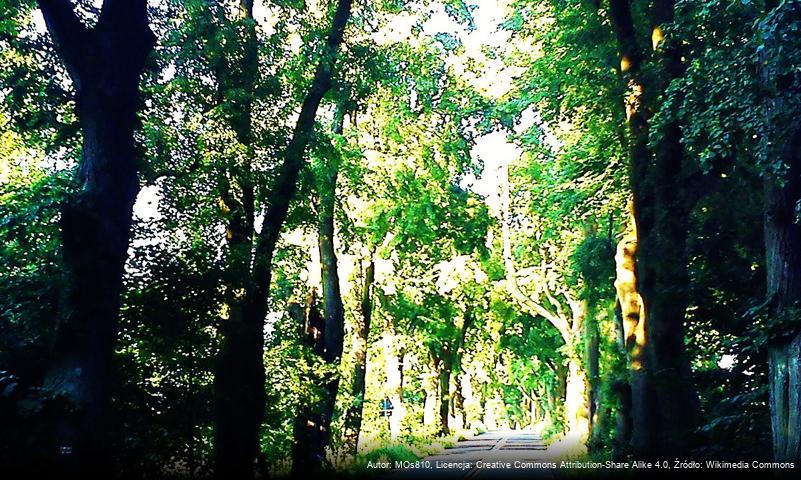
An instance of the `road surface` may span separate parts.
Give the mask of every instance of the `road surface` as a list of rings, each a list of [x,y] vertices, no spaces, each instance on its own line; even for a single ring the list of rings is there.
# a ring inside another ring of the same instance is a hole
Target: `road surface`
[[[559,463],[559,455],[549,450],[540,437],[534,433],[517,431],[498,431],[485,433],[459,442],[441,453],[424,458],[417,464],[410,465],[406,468],[391,472],[386,478],[395,479],[436,478],[448,479],[531,478],[554,478],[555,464]]]

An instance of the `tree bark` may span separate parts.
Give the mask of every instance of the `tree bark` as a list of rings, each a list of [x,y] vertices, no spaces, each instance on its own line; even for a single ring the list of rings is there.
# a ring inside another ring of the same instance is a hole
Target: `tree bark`
[[[660,62],[658,79],[646,82],[641,74],[642,53],[637,43],[635,29],[628,0],[610,0],[610,12],[621,58],[621,73],[628,87],[625,103],[630,133],[630,176],[633,195],[633,213],[636,220],[637,247],[635,280],[642,304],[637,327],[644,322],[645,335],[640,345],[647,360],[632,368],[633,419],[634,423],[633,444],[635,456],[644,457],[678,455],[689,450],[699,414],[699,403],[690,380],[690,365],[684,351],[684,322],[689,280],[687,270],[686,246],[687,224],[694,197],[685,185],[681,129],[676,122],[669,123],[662,132],[652,152],[649,148],[650,112],[656,109],[644,102],[664,92],[669,82],[684,73],[677,42],[671,39],[665,40],[663,27],[673,21],[674,0],[657,0],[650,7],[651,35]]]
[[[589,421],[587,395],[587,386],[585,373],[580,359],[575,356],[568,357],[568,370],[565,382],[564,400],[565,404],[566,436],[576,440],[576,447],[587,441],[589,434]]]
[[[388,397],[393,406],[392,413],[389,418],[390,438],[395,439],[400,435],[405,414],[405,406],[403,402],[403,387],[404,373],[403,371],[406,352],[404,346],[396,342],[388,346],[386,350],[385,363],[387,369],[386,373],[387,375]],[[394,325],[390,329],[391,338],[396,339]]]
[[[147,57],[155,45],[155,38],[149,27],[145,1],[105,1],[96,26],[88,28],[78,19],[69,0],[39,0],[39,5],[54,44],[71,77],[75,89],[76,109],[83,137],[83,150],[75,181],[76,191],[62,206],[61,229],[67,288],[64,309],[66,315],[60,326],[44,382],[45,389],[65,398],[70,410],[59,416],[49,453],[55,461],[48,462],[61,478],[105,476],[110,475],[109,444],[112,362],[116,338],[124,269],[132,224],[132,208],[139,190],[138,170],[140,159],[135,148],[133,135],[138,123],[137,112],[140,106],[139,83]]]
[[[267,314],[273,254],[292,199],[296,191],[298,174],[303,164],[306,149],[312,134],[317,111],[323,97],[331,87],[333,71],[337,55],[351,11],[352,0],[340,0],[337,5],[329,35],[288,145],[284,153],[277,180],[270,192],[262,229],[255,241],[255,251],[239,313],[226,320],[215,375],[215,477],[220,478],[253,478],[254,466],[259,454],[259,433],[265,405],[263,357],[263,322]]]
[[[319,193],[318,244],[321,262],[321,270],[323,297],[323,313],[325,321],[324,358],[329,364],[338,362],[343,352],[344,332],[344,310],[340,288],[337,259],[335,248],[335,221],[336,191],[339,172],[339,158],[326,159],[326,163],[323,167],[322,177],[318,183]],[[337,135],[342,135],[345,111],[343,105],[338,105],[335,114],[333,133]]]
[[[433,427],[436,422],[437,411],[436,407],[438,394],[438,371],[439,373],[438,361],[433,352],[429,350],[428,361],[428,372],[424,379],[424,387],[426,395],[424,406],[424,413],[423,417],[424,425]]]
[[[766,254],[767,296],[771,316],[778,321],[781,335],[768,346],[769,374],[769,394],[774,457],[776,461],[796,462],[801,461],[801,335],[797,330],[787,332],[781,325],[797,313],[801,300],[801,227],[796,219],[796,206],[801,200],[801,128],[785,149],[783,162],[789,168],[781,178],[774,174],[765,175],[765,206],[764,227]]]
[[[632,210],[630,210],[630,222],[624,235],[618,243],[616,255],[616,275],[615,286],[621,311],[623,334],[628,367],[630,374],[628,386],[619,386],[623,406],[627,406],[631,409],[626,413],[632,422],[630,431],[619,432],[619,442],[630,441],[632,448],[636,455],[648,455],[654,448],[657,433],[655,419],[650,409],[653,402],[653,393],[650,386],[650,378],[647,374],[645,319],[642,299],[637,288],[637,226]],[[626,448],[620,444],[621,451]]]
[[[692,188],[694,174],[684,162],[681,127],[676,120],[663,127],[655,146],[646,184],[648,200],[635,207],[640,233],[638,286],[642,295],[647,316],[646,329],[651,374],[657,401],[656,405],[659,422],[658,455],[680,456],[690,451],[700,418],[700,403],[692,382],[690,363],[684,348],[684,328],[685,314],[689,301],[689,280],[686,242],[689,218],[698,190]],[[675,0],[656,0],[651,7],[652,38],[661,64],[661,83],[651,88],[664,93],[671,80],[682,77],[684,69],[677,40],[664,36],[663,28],[673,22]]]
[[[632,422],[632,399],[631,386],[627,375],[624,379],[617,376],[612,379],[613,383],[612,387],[617,405],[615,416],[615,436],[612,446],[612,453],[613,459],[618,460],[624,459],[630,454],[631,448]],[[624,315],[621,302],[620,293],[618,293],[615,310],[615,332],[616,344],[623,364],[627,369],[630,364],[627,359],[625,334],[624,329]],[[618,262],[618,255],[615,256],[616,266],[616,271],[622,267],[623,254],[618,250],[621,255],[621,262]],[[639,298],[635,304],[630,304],[629,308],[633,307],[637,309],[636,314],[639,318]],[[629,284],[628,292],[636,292],[636,284]],[[618,286],[617,280],[621,274],[616,273],[616,291]],[[634,265],[633,260],[629,259],[629,265]],[[632,272],[630,278],[634,278]],[[620,243],[617,248],[621,249]]]
[[[797,206],[801,200],[801,128],[796,117],[788,123],[783,112],[786,96],[798,94],[791,88],[779,88],[777,84],[784,78],[792,78],[793,73],[781,71],[768,55],[774,56],[782,55],[781,49],[789,50],[796,47],[790,42],[798,42],[797,32],[780,36],[766,35],[766,47],[761,54],[759,69],[763,91],[770,92],[764,104],[766,121],[763,143],[769,146],[766,151],[764,189],[764,230],[767,283],[766,295],[771,319],[770,332],[772,340],[768,346],[769,378],[769,400],[774,461],[801,463],[801,332],[798,326],[798,311],[801,299],[801,226],[798,220]],[[788,31],[787,22],[797,22],[801,12],[798,2],[783,2],[771,1],[766,3],[767,16],[759,27],[783,32]]]
[[[632,388],[630,382],[619,380],[612,386],[615,392],[617,403],[617,408],[615,416],[615,436],[612,447],[612,457],[616,460],[620,460],[628,457],[631,451],[632,432],[633,428],[632,417]]]
[[[466,429],[469,428],[469,423],[467,419],[467,415],[465,409],[465,400],[462,389],[463,389],[463,383],[465,379],[465,373],[461,371],[455,375],[455,390],[453,398],[453,418],[461,417],[461,421],[460,428]]]

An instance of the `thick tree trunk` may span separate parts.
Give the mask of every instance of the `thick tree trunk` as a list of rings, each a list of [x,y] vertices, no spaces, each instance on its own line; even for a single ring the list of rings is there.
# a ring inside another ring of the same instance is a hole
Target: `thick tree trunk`
[[[615,418],[615,436],[612,447],[612,453],[613,459],[618,460],[628,457],[631,451],[632,431],[632,392],[630,382],[619,380],[612,386],[616,395],[617,407]]]
[[[640,188],[640,196],[648,199],[635,206],[640,236],[638,254],[638,287],[641,293],[647,318],[646,327],[647,347],[659,421],[658,452],[661,456],[681,456],[692,448],[695,429],[699,425],[700,403],[691,380],[690,362],[684,347],[684,328],[685,314],[689,301],[689,280],[686,245],[689,215],[694,204],[695,190],[686,187],[692,183],[683,160],[682,132],[678,122],[674,121],[663,127],[653,153],[653,163],[649,168],[646,184],[647,195]],[[684,75],[684,69],[677,41],[669,37],[663,40],[663,28],[673,22],[674,0],[656,0],[651,11],[652,35],[661,64],[662,82],[653,88],[664,92],[670,81]]]
[[[770,382],[769,388],[774,460],[781,462],[799,462],[801,458],[801,333],[796,335],[789,342],[777,344],[770,347],[769,352]]]
[[[766,3],[768,15],[759,28],[794,33],[778,36],[765,34],[766,43],[759,66],[762,85],[765,92],[775,92],[773,97],[766,98],[765,113],[769,123],[765,127],[763,142],[770,146],[763,164],[768,171],[765,175],[764,237],[766,254],[767,300],[772,318],[771,337],[775,339],[768,345],[769,379],[769,399],[774,461],[801,463],[801,333],[798,326],[798,310],[801,306],[801,225],[798,220],[798,205],[801,200],[801,128],[795,118],[789,123],[783,114],[785,96],[798,94],[790,88],[776,88],[781,79],[790,79],[797,74],[781,70],[782,49],[791,50],[798,41],[798,33],[793,29],[788,29],[788,23],[796,22],[801,16],[801,6],[796,2],[783,2],[771,1]],[[779,162],[780,168],[772,167]]]
[[[632,212],[629,225],[623,237],[618,243],[616,255],[616,276],[615,285],[618,301],[621,311],[623,332],[630,376],[628,386],[620,385],[618,390],[621,397],[621,408],[628,406],[630,410],[625,414],[630,418],[632,423],[630,432],[625,429],[619,433],[619,441],[624,442],[624,433],[630,434],[631,447],[636,455],[646,457],[652,455],[657,435],[656,424],[652,410],[653,394],[649,383],[650,379],[647,373],[645,318],[642,299],[637,288],[637,226]]]
[[[568,360],[568,369],[565,386],[564,399],[565,404],[566,430],[566,436],[581,444],[587,441],[589,434],[589,421],[587,397],[587,386],[585,373],[579,358],[571,357]]]
[[[639,234],[636,211],[643,200],[642,188],[650,159],[648,148],[648,113],[644,105],[644,86],[640,77],[642,54],[636,38],[629,0],[610,0],[610,15],[617,40],[620,57],[620,70],[627,87],[627,92],[624,103],[630,135],[628,146],[629,150],[629,175],[634,197],[630,205],[631,217],[631,227],[620,241],[616,255],[617,275],[615,285],[622,312],[624,332],[630,374],[631,410],[632,429],[631,434],[631,447],[636,457],[651,457],[655,450],[657,427],[653,405],[654,401],[647,371],[645,327],[646,319],[643,303],[638,287],[637,253]]]
[[[801,199],[801,133],[798,133],[785,158],[789,168],[786,177],[779,179],[771,175],[765,179],[765,223],[764,227],[766,252],[767,293],[771,314],[780,324],[788,321],[785,317],[796,315],[801,297],[801,227],[796,220],[796,206]],[[782,336],[771,344],[768,351],[770,408],[774,456],[775,461],[801,462],[801,333],[781,331]]]
[[[403,367],[405,356],[404,346],[394,343],[388,346],[386,358],[388,397],[393,407],[392,413],[389,418],[390,437],[395,440],[400,435],[403,421],[405,416],[405,406],[403,402]],[[391,328],[391,338],[397,338],[394,334],[394,328]]]
[[[659,455],[679,455],[688,449],[698,420],[699,404],[691,382],[691,371],[684,347],[684,323],[689,279],[686,266],[687,262],[685,244],[687,229],[687,211],[664,200],[678,194],[674,191],[661,199],[653,208],[654,221],[659,225],[646,233],[643,228],[638,253],[638,286],[643,299],[643,309],[647,316],[646,325],[646,351],[648,358],[646,374],[650,376],[656,402],[647,407],[657,412],[659,433],[656,447]],[[668,180],[664,179],[659,190],[668,191]],[[665,168],[679,170],[679,165]]]
[[[48,466],[53,468],[60,478],[108,476],[111,469],[108,447],[109,443],[112,361],[116,338],[124,269],[130,237],[133,205],[139,190],[138,162],[133,138],[140,101],[138,85],[147,57],[155,45],[155,39],[149,27],[145,1],[105,2],[96,25],[90,29],[81,23],[68,0],[40,0],[39,5],[55,46],[75,85],[76,110],[83,135],[83,154],[76,176],[76,192],[62,207],[61,228],[67,287],[64,309],[66,315],[60,326],[44,382],[44,388],[67,401],[69,411],[59,415],[54,434],[55,445],[50,446]]]
[[[214,383],[215,399],[215,477],[220,478],[252,478],[254,466],[260,450],[259,443],[259,433],[266,399],[264,387],[265,375],[262,364],[263,350],[263,335],[261,322],[253,321],[254,317],[247,317],[238,305],[231,309],[232,316],[224,321],[223,338],[217,360]]]
[[[246,304],[251,272],[250,268],[254,230],[255,198],[250,164],[240,167],[231,166],[221,183],[221,197],[227,217],[226,235],[227,249],[226,253],[227,297],[228,316],[221,321],[222,345],[217,359],[214,379],[215,437],[214,447],[216,477],[253,477],[254,463],[259,454],[258,436],[265,403],[264,372],[262,367],[262,320],[246,315]],[[244,56],[232,58],[233,65],[217,65],[218,95],[221,102],[230,97],[229,91],[249,92],[244,95],[239,95],[229,109],[229,122],[239,142],[253,155],[252,107],[253,99],[251,95],[258,81],[258,43],[255,23],[252,17],[252,2],[246,1],[242,14],[245,25],[243,43]],[[235,70],[239,75],[230,75]]]
[[[650,9],[652,38],[660,60],[661,77],[646,84],[640,72],[643,55],[637,44],[629,0],[610,0],[610,11],[621,57],[621,72],[628,85],[626,109],[631,136],[630,146],[631,180],[637,240],[636,273],[636,287],[641,297],[642,308],[638,325],[643,324],[645,335],[638,344],[645,354],[632,369],[633,418],[634,422],[633,443],[635,454],[640,457],[681,454],[690,448],[692,435],[698,419],[699,404],[690,380],[690,365],[684,351],[684,324],[689,279],[687,272],[686,241],[688,217],[693,201],[683,183],[683,157],[680,126],[674,122],[665,127],[652,153],[649,149],[649,108],[645,104],[647,91],[651,96],[664,90],[670,81],[684,73],[676,41],[664,40],[663,27],[673,21],[673,0],[657,0]]]
[[[58,442],[64,458],[79,471],[89,471],[92,462],[105,463],[110,410],[112,362],[122,287],[122,279],[130,234],[132,208],[138,189],[131,132],[114,121],[116,115],[95,108],[92,113],[84,112],[81,121],[84,133],[84,167],[80,177],[96,176],[92,170],[100,164],[116,163],[113,174],[99,173],[105,184],[86,188],[63,206],[61,220],[64,264],[67,272],[68,294],[66,302],[69,315],[59,329],[59,335],[46,376],[45,388],[65,397],[76,410],[59,421]]]
[[[369,336],[372,314],[372,291],[375,275],[375,268],[373,256],[371,252],[368,266],[365,271],[360,309],[361,313],[361,320],[357,325],[355,353],[355,361],[352,388],[353,404],[350,408],[346,422],[346,437],[345,442],[350,446],[351,452],[355,455],[358,451],[358,442],[361,429],[366,388],[366,371],[368,359]]]

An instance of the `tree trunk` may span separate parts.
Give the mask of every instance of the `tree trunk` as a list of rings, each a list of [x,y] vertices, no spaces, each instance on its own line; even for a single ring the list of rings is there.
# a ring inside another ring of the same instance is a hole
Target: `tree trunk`
[[[450,435],[449,421],[450,391],[450,382],[451,372],[447,362],[439,362],[440,367],[438,379],[439,403],[439,434],[443,436]]]
[[[619,380],[612,386],[615,392],[617,403],[617,408],[615,416],[615,437],[612,447],[612,457],[616,460],[620,460],[628,457],[631,451],[632,433],[632,388],[629,382]]]
[[[487,410],[487,391],[486,393],[487,388],[486,384],[482,383],[479,392],[479,405],[481,414],[480,421],[485,428],[489,428],[489,423],[491,423],[489,417],[489,413]]]
[[[769,357],[770,383],[769,388],[774,460],[781,462],[799,462],[801,458],[801,383],[801,334],[796,334],[789,342],[776,344],[769,348]]]
[[[616,255],[616,276],[615,285],[618,301],[621,311],[623,333],[630,375],[628,387],[621,385],[619,389],[621,401],[621,408],[629,407],[630,411],[624,412],[631,420],[631,432],[626,429],[619,432],[619,441],[623,442],[630,433],[631,446],[636,456],[650,456],[655,447],[656,426],[651,409],[653,398],[646,367],[647,363],[645,352],[646,337],[645,330],[645,319],[642,300],[637,287],[637,226],[632,210],[629,226],[618,244]]]
[[[126,2],[105,2],[96,25],[89,30],[78,18],[68,0],[40,0],[39,5],[54,44],[75,85],[76,109],[83,137],[83,152],[75,180],[76,192],[62,207],[61,228],[67,288],[64,307],[65,313],[44,380],[44,388],[66,400],[70,411],[59,415],[52,438],[56,442],[47,453],[54,461],[47,462],[61,478],[109,476],[111,468],[108,449],[109,439],[113,354],[116,338],[124,269],[130,237],[133,205],[139,190],[138,167],[140,160],[136,152],[133,135],[138,121],[136,116],[140,102],[138,85],[147,57],[155,45],[155,39],[149,27],[145,2],[141,0]]]
[[[567,436],[575,440],[580,444],[587,440],[589,433],[589,419],[587,405],[587,390],[586,377],[579,358],[572,357],[568,359],[568,369],[564,395],[566,424],[566,432]]]
[[[223,340],[220,349],[215,377],[215,477],[220,478],[253,478],[254,467],[259,455],[259,435],[265,404],[263,357],[263,323],[267,314],[273,254],[292,199],[296,191],[298,175],[304,161],[305,152],[312,134],[317,111],[323,96],[330,90],[336,58],[350,14],[352,0],[339,0],[326,44],[309,90],[304,100],[290,141],[286,148],[276,182],[270,192],[262,229],[256,240],[251,271],[246,283],[247,288],[239,308],[231,309],[232,317],[225,321]]]
[[[436,412],[438,384],[438,364],[437,360],[434,356],[433,352],[429,352],[428,359],[428,372],[424,379],[425,391],[426,395],[425,399],[423,420],[425,426],[433,426],[436,421]]]
[[[261,320],[246,316],[247,290],[250,282],[255,210],[255,190],[249,164],[241,167],[231,166],[220,184],[221,198],[227,216],[226,235],[227,248],[225,262],[226,274],[229,279],[226,301],[228,316],[221,321],[222,342],[215,366],[214,387],[215,440],[214,445],[215,475],[219,478],[233,476],[243,478],[252,477],[254,464],[260,450],[258,438],[265,401],[264,384],[262,326]],[[244,2],[246,7],[242,13],[245,24],[242,57],[233,57],[232,64],[218,64],[216,70],[219,102],[230,101],[228,121],[238,140],[252,157],[253,153],[252,108],[252,93],[258,81],[258,43],[255,22],[252,17],[252,2]],[[248,92],[231,101],[230,91]]]
[[[369,336],[372,313],[372,291],[375,275],[375,268],[373,256],[371,251],[369,262],[365,272],[360,309],[361,309],[361,322],[358,322],[356,335],[355,360],[352,388],[353,404],[350,408],[346,422],[346,444],[350,445],[352,455],[358,454],[358,442],[362,423],[366,386],[366,371],[368,359]]]
[[[302,405],[296,415],[293,431],[294,441],[292,452],[292,476],[297,477],[311,475],[319,471],[325,459],[325,449],[329,435],[325,415],[331,399],[330,383],[323,386],[319,403]],[[311,290],[307,298],[305,313],[303,317],[302,343],[310,347],[316,355],[323,357],[326,349],[325,335],[326,321],[317,308],[316,290]],[[317,379],[304,377],[303,382],[310,383]]]
[[[628,375],[624,379],[616,375],[612,380],[612,388],[616,399],[615,427],[615,436],[612,446],[612,459],[619,460],[626,458],[631,452],[632,418],[631,410],[632,395]],[[615,309],[615,336],[619,354],[624,358],[618,359],[628,368],[629,364],[626,358],[626,343],[624,329],[624,316],[621,306],[620,294],[624,292],[619,291]],[[624,251],[618,250],[620,255],[616,255],[616,272],[625,265],[618,263],[618,257],[623,262]],[[636,303],[629,305],[629,309],[633,307],[637,309],[636,317],[639,317],[639,300],[635,297]],[[624,291],[636,293],[636,285],[630,283]],[[628,261],[628,265],[634,265],[632,256]],[[629,272],[630,278],[634,278],[633,272]],[[623,243],[623,239],[617,248],[620,248]],[[614,286],[618,287],[617,278]]]
[[[567,372],[564,391],[566,426],[566,436],[573,440],[577,449],[583,449],[589,437],[590,427],[588,388],[584,362],[581,354],[582,350],[581,345],[582,337],[585,327],[585,318],[587,314],[584,303],[571,302],[572,318],[566,343],[567,353]]]
[[[600,422],[601,414],[599,410],[599,384],[600,380],[599,375],[599,329],[598,320],[591,311],[585,326],[585,350],[586,366],[588,389],[588,411],[590,435],[590,447],[598,445],[603,432],[603,427]]]
[[[389,418],[390,438],[395,439],[400,435],[402,424],[405,414],[405,408],[403,402],[403,368],[405,353],[403,346],[399,345],[397,341],[397,336],[394,335],[394,328],[391,328],[391,338],[396,341],[388,345],[386,358],[388,397],[393,407],[392,413]]]
[[[801,227],[796,220],[795,207],[801,199],[801,133],[799,133],[786,158],[789,170],[783,180],[769,174],[765,181],[765,228],[767,291],[771,315],[780,325],[788,321],[788,317],[796,315],[801,295]],[[774,457],[776,461],[801,462],[801,333],[780,331],[781,337],[769,345],[768,353],[769,367],[769,393]]]
[[[217,359],[214,382],[215,418],[215,477],[220,478],[252,478],[254,466],[260,450],[259,435],[266,398],[264,387],[265,375],[263,367],[263,335],[261,321],[255,322],[255,317],[245,315],[243,306],[234,305],[230,310],[232,316],[224,320],[223,339]]]
[[[759,65],[761,81],[764,91],[776,93],[766,99],[765,112],[768,120],[763,141],[768,146],[767,158],[762,159],[767,170],[764,181],[765,189],[764,228],[767,283],[766,296],[772,322],[770,335],[773,340],[768,346],[769,378],[769,399],[774,461],[801,463],[801,333],[798,326],[798,311],[801,299],[801,226],[798,220],[798,206],[801,201],[801,129],[796,118],[789,122],[783,114],[785,96],[798,94],[792,90],[776,86],[784,78],[792,78],[795,73],[780,70],[780,63],[771,60],[784,54],[780,49],[791,50],[798,39],[798,32],[779,36],[765,34],[766,42]],[[771,2],[765,3],[769,13],[760,28],[784,32],[789,31],[787,22],[796,22],[801,14],[801,6],[796,2]]]
[[[629,0],[610,0],[610,15],[617,40],[622,78],[627,83],[627,92],[624,103],[630,136],[628,144],[629,154],[629,175],[634,197],[630,204],[631,224],[618,246],[616,260],[617,271],[615,285],[622,312],[625,341],[630,374],[631,410],[632,429],[631,434],[631,446],[634,454],[639,458],[652,456],[656,447],[656,426],[655,413],[652,409],[654,401],[647,372],[645,326],[646,319],[642,298],[638,289],[637,247],[640,235],[635,212],[644,198],[640,192],[650,160],[648,149],[648,113],[644,105],[644,87],[640,76],[642,53],[637,42]]]
[[[530,418],[531,420],[529,426],[534,429],[539,420],[539,414],[538,401],[535,390],[531,390],[528,394],[530,399]]]
[[[474,321],[471,310],[467,310],[464,314],[455,349],[445,358],[448,365],[448,369],[456,378],[455,392],[451,398],[452,404],[452,415],[455,419],[457,415],[457,408],[461,410],[463,414],[463,428],[465,419],[464,412],[464,400],[461,389],[461,378],[464,374],[462,367],[462,358],[464,353],[466,338],[469,330]]]
[[[339,159],[327,159],[328,164],[323,167],[322,181],[318,182],[319,196],[318,242],[321,264],[321,270],[323,297],[323,313],[325,321],[324,358],[328,363],[338,363],[343,352],[344,332],[344,309],[341,295],[335,246],[335,220],[336,192],[339,169]],[[341,135],[343,130],[344,114],[345,114],[343,105],[338,105],[335,115],[334,134]]]
[[[658,452],[660,456],[680,456],[692,449],[694,434],[700,418],[700,403],[691,380],[690,362],[684,347],[684,328],[685,314],[689,301],[689,280],[686,243],[689,217],[697,190],[686,187],[692,183],[683,160],[682,132],[677,120],[664,126],[654,148],[652,165],[649,172],[647,200],[635,207],[640,235],[638,254],[638,287],[642,295],[647,319],[645,327],[648,341],[647,347],[659,421]],[[662,81],[658,91],[665,91],[670,81],[683,76],[684,70],[677,41],[669,37],[656,45],[662,68]],[[663,28],[673,22],[674,0],[657,0],[651,8],[653,38],[661,37]]]
[[[635,279],[642,305],[639,322],[643,324],[645,336],[639,344],[649,363],[640,362],[632,372],[632,383],[635,455],[646,457],[681,454],[690,448],[692,435],[698,420],[699,404],[691,383],[689,361],[684,352],[684,324],[688,286],[686,247],[687,223],[693,197],[684,185],[682,135],[678,123],[674,122],[665,126],[653,151],[649,150],[650,126],[649,111],[654,109],[644,104],[646,91],[652,97],[666,88],[670,81],[683,75],[683,68],[677,41],[664,39],[663,27],[673,21],[673,0],[657,0],[650,9],[652,38],[661,63],[660,76],[646,84],[640,72],[643,55],[639,48],[628,0],[611,0],[610,11],[621,57],[621,72],[628,85],[626,109],[631,136],[630,149],[630,175],[633,194],[633,212],[636,219],[637,250]]]
[[[468,428],[467,423],[467,416],[465,410],[465,399],[462,391],[465,374],[463,373],[458,373],[455,377],[455,391],[453,397],[453,417],[455,418],[459,417],[461,419],[460,428]]]
[[[320,254],[323,297],[322,355],[324,361],[330,365],[338,365],[343,351],[344,337],[344,309],[341,296],[334,240],[335,236],[335,221],[336,189],[338,173],[338,158],[327,159],[317,183],[319,200],[318,237],[318,245]],[[315,441],[309,441],[308,435],[297,438],[295,448],[305,450],[303,456],[296,456],[293,465],[293,474],[313,474],[321,470],[331,438],[331,424],[333,419],[339,383],[338,375],[326,382],[319,405],[309,407],[313,410]],[[335,117],[334,134],[342,134],[345,109],[338,105]]]

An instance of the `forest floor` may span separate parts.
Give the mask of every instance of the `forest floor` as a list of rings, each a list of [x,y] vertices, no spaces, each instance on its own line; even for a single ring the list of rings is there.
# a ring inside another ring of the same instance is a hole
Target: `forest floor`
[[[563,456],[546,443],[538,434],[516,430],[488,432],[460,441],[440,453],[423,458],[419,463],[407,468],[393,471],[386,477],[393,479],[423,478],[463,479],[484,478],[555,478],[554,469],[541,465],[550,462],[557,462]]]

